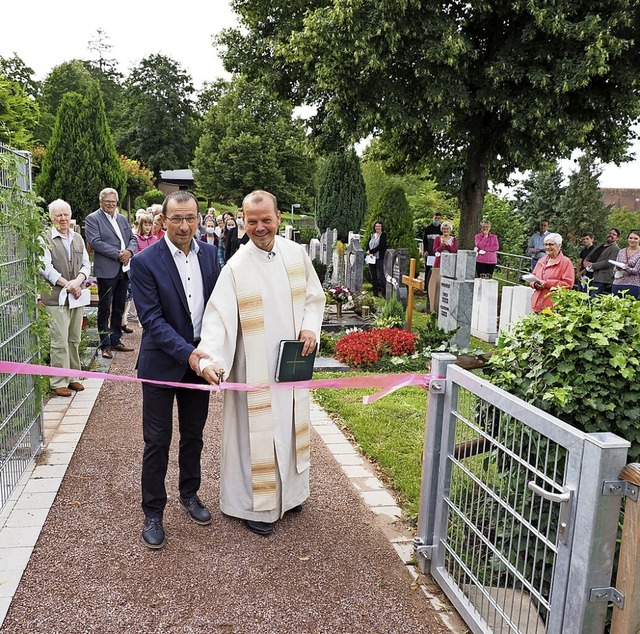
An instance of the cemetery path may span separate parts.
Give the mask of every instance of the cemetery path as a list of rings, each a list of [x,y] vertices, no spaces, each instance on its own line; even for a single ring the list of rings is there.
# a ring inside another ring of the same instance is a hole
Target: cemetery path
[[[142,450],[140,386],[132,383],[105,381],[0,631],[6,634],[42,633],[57,634],[128,632],[179,633],[200,632],[234,634],[257,633],[439,633],[448,631],[422,592],[411,588],[411,579],[380,527],[380,521],[363,502],[315,430],[312,439],[311,496],[300,514],[285,516],[270,539],[251,535],[238,520],[223,516],[217,506],[221,395],[212,396],[203,460],[203,485],[199,494],[213,512],[213,523],[205,528],[192,523],[176,503],[177,471],[175,441],[166,483],[170,497],[164,518],[167,540],[162,551],[149,551],[140,540],[142,517],[139,502],[140,465]],[[133,375],[136,354],[117,353],[110,372]],[[139,344],[139,328],[127,341]]]

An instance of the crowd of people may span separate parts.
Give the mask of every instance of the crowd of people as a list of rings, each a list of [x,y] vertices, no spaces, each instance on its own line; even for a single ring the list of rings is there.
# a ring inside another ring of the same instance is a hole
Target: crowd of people
[[[218,384],[227,379],[264,385],[274,380],[280,340],[302,340],[304,357],[317,347],[325,304],[324,289],[303,246],[279,237],[280,214],[275,196],[263,190],[247,195],[237,213],[216,214],[214,207],[201,217],[196,196],[184,190],[168,194],[163,204],[138,210],[133,228],[118,210],[118,191],[105,187],[98,196],[99,208],[85,218],[85,241],[72,227],[71,208],[64,200],[53,201],[49,207],[52,226],[43,237],[44,262],[41,274],[51,287],[42,296],[51,327],[51,365],[69,369],[70,377],[52,377],[51,386],[57,396],[68,396],[85,388],[72,370],[80,370],[79,348],[83,311],[77,304],[91,272],[90,252],[98,288],[98,326],[102,358],[113,358],[114,353],[135,351],[121,339],[129,331],[126,320],[127,304],[143,329],[136,369],[142,380],[143,411],[142,506],[144,517],[141,538],[149,548],[160,549],[165,543],[163,516],[168,497],[165,484],[173,425],[173,403],[177,403],[179,442],[178,502],[194,523],[209,525],[212,514],[198,495],[201,479],[200,459],[203,448],[203,430],[208,413],[210,391],[192,389],[190,384]],[[242,520],[251,533],[267,537],[285,512],[299,512],[309,493],[310,418],[308,389],[265,389],[227,393],[224,401],[221,464],[221,511]]]

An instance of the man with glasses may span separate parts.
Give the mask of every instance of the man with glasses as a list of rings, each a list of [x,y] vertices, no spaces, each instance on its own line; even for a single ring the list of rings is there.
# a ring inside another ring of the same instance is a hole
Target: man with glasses
[[[137,240],[128,222],[117,210],[118,194],[114,188],[105,188],[99,194],[100,208],[87,216],[85,220],[85,238],[94,253],[94,274],[97,279],[99,301],[97,315],[97,324],[100,337],[100,347],[103,358],[112,358],[114,351],[129,352],[134,349],[126,346],[121,342],[122,332],[122,319],[125,307],[129,278],[130,261],[137,249]]]
[[[196,348],[200,340],[203,312],[220,272],[216,246],[194,239],[200,222],[196,197],[186,190],[169,193],[164,202],[162,216],[166,231],[162,239],[140,252],[132,261],[131,278],[133,295],[143,329],[137,368],[138,378],[188,384],[205,382],[199,375],[199,360],[208,356]],[[142,468],[142,506],[145,517],[142,534],[145,545],[155,550],[164,545],[163,513],[167,500],[165,483],[173,425],[173,403],[177,402],[180,435],[179,452],[179,503],[194,522],[204,526],[211,522],[211,514],[198,496],[201,479],[201,454],[203,446],[203,431],[208,411],[210,391],[143,383],[143,435],[145,444]]]

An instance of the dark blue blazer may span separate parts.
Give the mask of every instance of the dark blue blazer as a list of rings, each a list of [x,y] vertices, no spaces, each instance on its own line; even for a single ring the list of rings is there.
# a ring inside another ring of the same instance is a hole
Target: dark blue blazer
[[[186,296],[173,256],[163,238],[137,254],[131,260],[130,276],[133,296],[138,316],[144,328],[137,365],[139,378],[173,381],[180,381],[189,367],[188,360],[194,348],[194,333]],[[216,246],[198,241],[199,249],[197,256],[202,274],[205,305],[208,300],[220,272]]]

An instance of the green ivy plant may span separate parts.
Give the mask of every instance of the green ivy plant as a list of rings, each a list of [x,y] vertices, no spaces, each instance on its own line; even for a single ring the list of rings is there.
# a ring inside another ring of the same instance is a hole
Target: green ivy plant
[[[33,192],[22,190],[19,186],[21,175],[20,168],[24,166],[24,160],[12,151],[0,152],[0,254],[4,257],[10,257],[11,253],[24,260],[23,277],[12,282],[19,285],[20,292],[33,300],[27,302],[33,345],[32,352],[37,352],[38,360],[42,359],[44,351],[42,347],[43,342],[48,342],[48,325],[45,311],[38,311],[37,299],[40,289],[44,287],[44,281],[39,272],[42,266],[43,249],[38,238],[46,224],[44,212],[38,205],[39,199]],[[8,280],[3,278],[0,284],[0,297],[4,302],[14,296]],[[48,381],[36,376],[35,381],[39,393],[44,395]]]
[[[630,441],[629,461],[640,461],[640,302],[631,298],[602,295],[590,300],[586,294],[567,290],[555,291],[553,310],[546,309],[538,315],[532,314],[521,320],[510,333],[501,335],[497,353],[492,356],[484,372],[491,382],[543,410],[586,432],[610,431]]]

